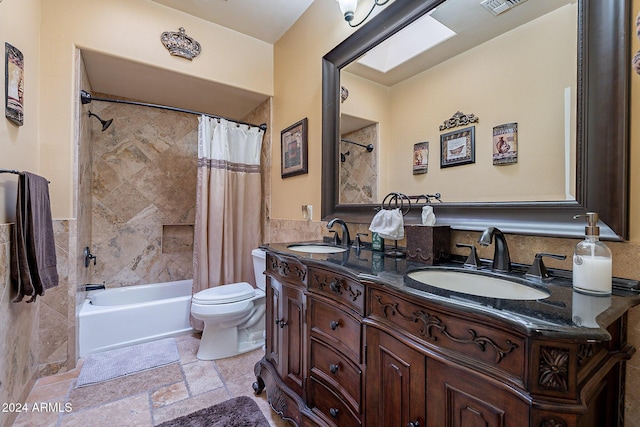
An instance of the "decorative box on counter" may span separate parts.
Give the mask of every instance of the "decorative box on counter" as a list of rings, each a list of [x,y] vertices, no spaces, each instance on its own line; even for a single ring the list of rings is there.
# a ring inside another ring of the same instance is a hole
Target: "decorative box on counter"
[[[433,265],[448,258],[450,251],[450,241],[451,235],[450,226],[445,226],[405,225],[406,247],[406,259],[412,261],[423,263],[429,265]]]

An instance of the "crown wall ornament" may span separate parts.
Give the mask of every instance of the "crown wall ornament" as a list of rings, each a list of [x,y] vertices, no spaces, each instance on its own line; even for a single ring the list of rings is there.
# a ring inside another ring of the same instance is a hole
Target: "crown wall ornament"
[[[170,53],[172,56],[177,56],[191,60],[201,53],[201,46],[199,42],[187,35],[184,28],[180,27],[178,32],[174,32],[166,31],[161,34],[161,41]]]
[[[341,86],[341,101],[342,103],[348,98],[349,94],[349,92],[347,88],[343,86]]]

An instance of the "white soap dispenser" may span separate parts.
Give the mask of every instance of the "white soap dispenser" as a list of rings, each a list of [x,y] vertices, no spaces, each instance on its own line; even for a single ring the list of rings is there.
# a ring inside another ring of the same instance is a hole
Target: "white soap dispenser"
[[[577,291],[596,295],[609,295],[612,291],[612,255],[610,249],[603,243],[599,239],[598,214],[593,212],[589,212],[583,215],[577,215],[572,218],[586,217],[588,224],[585,228],[585,239],[577,244],[575,250],[573,258],[573,286]]]

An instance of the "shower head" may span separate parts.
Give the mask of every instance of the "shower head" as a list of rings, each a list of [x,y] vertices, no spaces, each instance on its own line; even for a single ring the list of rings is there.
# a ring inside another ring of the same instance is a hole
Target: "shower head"
[[[89,110],[88,113],[89,117],[95,116],[101,123],[102,125],[102,131],[104,132],[111,124],[113,120],[113,119],[106,120],[106,121],[102,119],[97,115],[93,113]]]

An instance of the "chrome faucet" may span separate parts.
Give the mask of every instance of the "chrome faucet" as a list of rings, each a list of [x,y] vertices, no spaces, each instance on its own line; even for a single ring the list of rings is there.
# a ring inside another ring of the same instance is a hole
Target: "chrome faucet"
[[[498,228],[492,227],[488,227],[482,234],[478,241],[482,246],[490,246],[495,236],[495,244],[493,261],[492,266],[492,270],[504,272],[509,272],[511,269],[510,257],[506,240],[502,232]]]
[[[351,246],[351,242],[348,228],[346,223],[342,220],[338,218],[335,218],[328,222],[327,227],[329,229],[331,229],[335,223],[341,224],[342,230],[342,236],[341,240],[337,238],[335,240],[337,244],[343,244],[347,246]]]

